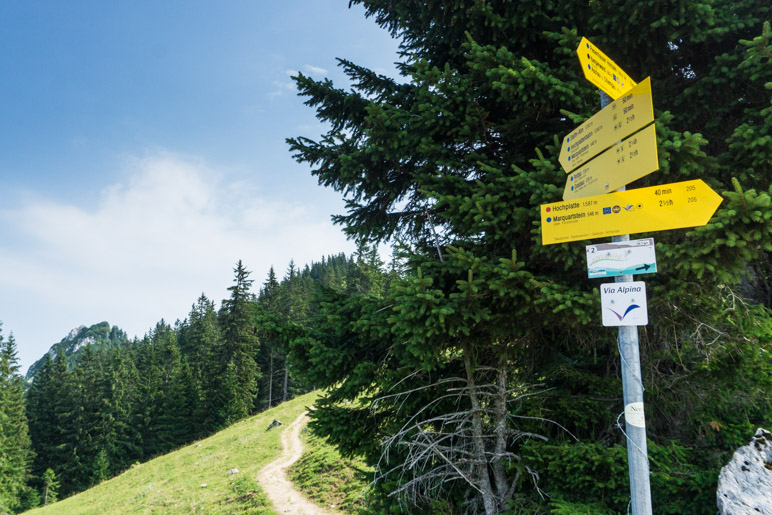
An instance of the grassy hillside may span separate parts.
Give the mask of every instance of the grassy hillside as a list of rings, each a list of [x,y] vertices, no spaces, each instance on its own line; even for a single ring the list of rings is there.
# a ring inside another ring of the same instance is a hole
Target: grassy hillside
[[[366,493],[369,483],[373,478],[373,470],[360,460],[343,458],[335,448],[307,431],[301,435],[305,447],[302,458],[291,466],[288,472],[289,478],[306,497],[321,505],[334,507],[341,512],[349,514],[367,514]]]
[[[281,454],[280,429],[265,430],[274,418],[287,425],[315,401],[317,394],[312,393],[297,398],[282,405],[236,424],[210,437],[140,465],[136,465],[119,476],[104,482],[86,491],[54,504],[28,512],[30,514],[102,514],[108,513],[179,514],[199,513],[214,514],[274,514],[255,480],[256,472]],[[234,467],[239,473],[229,473]]]

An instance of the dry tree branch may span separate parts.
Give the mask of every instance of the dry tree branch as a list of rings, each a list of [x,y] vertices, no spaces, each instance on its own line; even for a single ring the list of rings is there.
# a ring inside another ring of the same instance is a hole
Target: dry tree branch
[[[542,435],[519,430],[516,424],[518,419],[540,420],[564,427],[549,419],[512,415],[507,407],[524,399],[544,392],[534,390],[544,385],[522,385],[514,388],[508,387],[506,373],[495,367],[483,366],[475,368],[466,365],[467,378],[449,377],[395,393],[395,388],[419,377],[422,371],[416,370],[406,375],[384,395],[372,401],[372,410],[384,403],[390,404],[397,414],[407,409],[409,397],[418,394],[426,395],[436,391],[437,395],[412,408],[406,419],[396,431],[381,441],[381,456],[377,464],[373,484],[396,474],[400,485],[388,495],[398,497],[400,505],[407,506],[437,500],[446,490],[448,483],[461,482],[468,486],[470,495],[467,501],[468,513],[479,512],[484,506],[486,512],[491,513],[504,507],[507,500],[512,498],[520,477],[520,472],[513,478],[506,479],[504,463],[513,461],[520,462],[521,457],[510,449],[520,440],[528,438],[548,439]],[[398,452],[401,456],[398,463],[391,466],[391,451]]]

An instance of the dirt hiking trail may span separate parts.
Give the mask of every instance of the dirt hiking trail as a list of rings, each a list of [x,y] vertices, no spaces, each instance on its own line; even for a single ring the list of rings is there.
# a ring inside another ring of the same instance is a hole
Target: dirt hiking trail
[[[275,511],[280,514],[307,515],[332,515],[340,512],[332,510],[326,510],[318,506],[303,496],[287,478],[287,469],[301,457],[303,445],[300,439],[300,432],[307,422],[305,411],[283,431],[281,437],[283,448],[282,455],[276,460],[263,467],[258,473],[257,480],[272,504]]]

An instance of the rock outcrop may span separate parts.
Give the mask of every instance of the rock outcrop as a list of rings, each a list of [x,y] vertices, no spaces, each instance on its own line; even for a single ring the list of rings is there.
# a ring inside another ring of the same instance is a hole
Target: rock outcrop
[[[717,498],[717,506],[721,515],[761,514],[772,515],[772,433],[763,429],[759,428],[749,444],[738,449],[734,454],[730,462],[721,469],[718,483]]]
[[[116,326],[112,326],[107,322],[102,322],[88,327],[82,325],[73,329],[59,342],[53,345],[47,353],[53,359],[59,352],[65,357],[68,367],[72,367],[79,361],[83,349],[92,345],[107,347],[116,347],[129,342],[126,333]],[[28,383],[32,381],[44,362],[45,356],[31,365],[26,373],[25,378]]]

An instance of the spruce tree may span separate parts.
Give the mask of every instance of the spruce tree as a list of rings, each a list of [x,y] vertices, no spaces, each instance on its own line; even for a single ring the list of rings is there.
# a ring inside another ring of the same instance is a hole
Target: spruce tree
[[[29,476],[31,455],[23,388],[23,379],[19,372],[19,368],[15,341],[12,332],[6,340],[2,334],[2,325],[0,322],[0,512],[6,513],[18,510],[22,507],[22,499]]]
[[[141,454],[137,429],[134,425],[134,415],[140,402],[138,386],[139,374],[127,348],[116,348],[110,352],[106,358],[105,373],[109,386],[103,409],[109,410],[110,431],[111,437],[104,443],[109,465],[108,478],[128,468]]]
[[[230,298],[223,301],[221,312],[221,324],[224,342],[219,362],[226,367],[232,366],[233,370],[220,368],[230,381],[235,381],[234,394],[231,405],[227,407],[228,415],[228,424],[253,413],[255,399],[260,372],[254,358],[260,348],[253,319],[253,297],[250,291],[252,280],[248,279],[250,274],[239,260],[234,271],[234,285],[228,288],[231,293]]]
[[[68,480],[63,476],[68,458],[67,447],[67,432],[72,429],[70,422],[70,413],[72,409],[70,394],[70,375],[67,369],[66,358],[58,352],[54,358],[47,354],[41,367],[27,393],[27,415],[29,419],[30,434],[33,450],[35,454],[33,472],[36,477],[42,477],[46,469],[51,468],[62,481],[62,493],[70,492]]]
[[[770,202],[770,40],[768,24],[772,7],[758,0],[719,4],[682,1],[670,4],[542,3],[469,1],[436,2],[352,0],[401,41],[399,78],[386,77],[342,58],[339,62],[352,84],[349,90],[299,74],[298,89],[330,129],[316,140],[301,137],[288,140],[296,159],[311,166],[320,183],[344,194],[348,211],[333,218],[349,236],[367,244],[398,240],[408,275],[395,285],[387,301],[325,294],[317,327],[292,349],[318,386],[334,387],[314,413],[315,426],[348,452],[362,453],[381,468],[380,488],[414,504],[497,514],[513,501],[524,511],[623,511],[627,505],[623,434],[615,430],[617,415],[623,410],[614,332],[599,325],[598,284],[586,278],[584,242],[542,246],[538,206],[560,200],[566,177],[557,161],[561,138],[598,110],[598,93],[583,77],[575,52],[582,35],[588,37],[638,80],[652,76],[660,170],[628,186],[633,188],[701,178],[724,196],[724,202],[707,227],[650,234],[656,239],[660,273],[647,279],[650,324],[641,335],[652,457],[656,513],[712,513],[717,469],[730,451],[749,437],[756,424],[769,423],[770,365],[761,348],[769,336],[770,307],[748,301],[768,301],[772,221]],[[527,436],[540,434],[552,439],[548,448]]]
[[[42,478],[43,486],[43,506],[56,502],[59,484],[56,478],[56,475],[52,469],[48,468],[43,474]]]
[[[195,431],[191,404],[195,401],[190,397],[198,394],[190,385],[189,371],[183,362],[177,343],[177,333],[162,319],[140,345],[138,355],[137,368],[140,381],[137,399],[136,421],[141,447],[142,456],[148,458],[167,452],[191,438]]]
[[[222,364],[220,360],[223,350],[223,339],[214,303],[202,294],[192,308],[189,316],[187,325],[183,333],[186,347],[188,351],[190,371],[198,393],[193,415],[194,419],[201,429],[199,435],[207,434],[222,427],[222,421],[218,420],[216,414],[220,408],[217,400],[219,393]]]
[[[256,408],[261,409],[269,409],[277,404],[278,385],[277,381],[279,367],[277,350],[279,343],[262,331],[259,332],[260,340],[260,348],[256,361],[262,373],[259,391],[256,400]],[[280,285],[277,279],[273,266],[271,266],[266,279],[258,295],[258,303],[262,310],[275,315],[279,315],[280,293]]]
[[[145,443],[145,451],[154,454],[162,454],[174,448],[185,441],[191,434],[190,424],[189,401],[186,395],[190,393],[185,386],[182,358],[177,343],[176,332],[162,320],[156,326],[151,337],[151,354],[153,362],[148,371],[149,375],[148,383],[155,389],[152,406],[148,411],[152,421],[148,429],[148,439]]]
[[[69,493],[83,490],[93,485],[94,478],[93,471],[100,453],[104,453],[104,448],[112,443],[112,427],[110,409],[105,404],[109,387],[103,371],[101,357],[91,344],[83,348],[80,360],[73,370],[65,395],[68,402],[65,418],[66,423],[62,428],[65,432],[66,461],[63,465],[63,473],[59,476],[67,480],[62,491]]]

